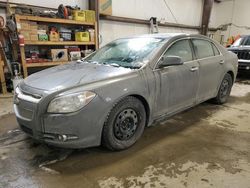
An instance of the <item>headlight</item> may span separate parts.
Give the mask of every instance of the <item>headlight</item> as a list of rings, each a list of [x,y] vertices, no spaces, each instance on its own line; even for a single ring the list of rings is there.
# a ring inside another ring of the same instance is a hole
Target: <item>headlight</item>
[[[57,97],[52,100],[49,105],[47,111],[51,113],[67,113],[74,112],[79,110],[88,104],[96,95],[95,93],[89,91],[85,91],[85,92],[69,94],[67,95]]]

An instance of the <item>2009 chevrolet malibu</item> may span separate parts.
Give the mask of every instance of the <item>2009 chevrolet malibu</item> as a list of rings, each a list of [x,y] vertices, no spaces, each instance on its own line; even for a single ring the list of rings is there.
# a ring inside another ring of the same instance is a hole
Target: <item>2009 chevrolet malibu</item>
[[[236,55],[228,51],[218,43],[206,37],[198,35],[176,34],[155,34],[119,39],[106,45],[81,61],[55,67],[39,72],[28,77],[17,86],[14,101],[14,108],[17,120],[22,130],[34,138],[56,146],[70,148],[85,148],[102,144],[112,150],[121,150],[132,146],[141,136],[145,127],[151,125],[156,120],[168,117],[209,99],[213,99],[216,103],[221,104],[226,103],[237,74],[237,59]]]

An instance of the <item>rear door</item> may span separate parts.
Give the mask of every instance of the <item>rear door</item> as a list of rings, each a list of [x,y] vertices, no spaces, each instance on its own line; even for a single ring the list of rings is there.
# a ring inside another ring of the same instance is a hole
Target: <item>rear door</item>
[[[199,68],[200,73],[199,78],[199,85],[197,95],[198,102],[204,101],[215,96],[217,92],[218,86],[220,85],[221,77],[223,70],[224,58],[223,56],[218,49],[213,43],[208,40],[195,38],[196,39],[192,39],[194,50],[197,60],[198,60],[200,69]]]
[[[166,51],[162,56],[177,56],[181,57],[184,62],[184,65],[172,65],[162,68],[156,68],[154,71],[157,87],[157,91],[155,107],[157,113],[156,116],[159,116],[165,114],[169,114],[178,111],[194,104],[196,100],[196,93],[198,88],[199,68],[199,64],[194,58],[190,40],[188,39],[182,39],[173,43]]]

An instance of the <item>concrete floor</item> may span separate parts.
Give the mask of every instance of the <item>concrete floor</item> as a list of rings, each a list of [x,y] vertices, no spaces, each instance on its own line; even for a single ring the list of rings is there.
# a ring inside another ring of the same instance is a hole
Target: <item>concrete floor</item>
[[[121,187],[188,187],[192,188],[196,187],[243,188],[250,188],[250,87],[250,81],[241,78],[234,86],[231,96],[227,104],[219,106],[208,103],[204,103],[194,108],[173,117],[157,125],[146,129],[144,135],[135,146],[125,151],[119,152],[111,152],[101,147],[81,150],[66,150],[53,148],[34,142],[23,134],[18,128],[13,114],[7,115],[0,117],[0,187]]]

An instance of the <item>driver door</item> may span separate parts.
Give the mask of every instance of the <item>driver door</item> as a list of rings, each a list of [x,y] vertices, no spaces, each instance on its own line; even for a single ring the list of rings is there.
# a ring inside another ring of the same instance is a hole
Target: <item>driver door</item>
[[[172,65],[161,68],[156,67],[154,71],[156,82],[156,101],[155,106],[156,112],[156,116],[159,116],[174,113],[190,106],[194,105],[196,102],[196,96],[198,88],[199,78],[199,64],[194,58],[192,47],[189,39],[181,39],[172,44],[163,55],[164,57],[171,56],[178,56],[182,58],[184,64],[178,65]],[[161,63],[159,60],[158,65]]]

